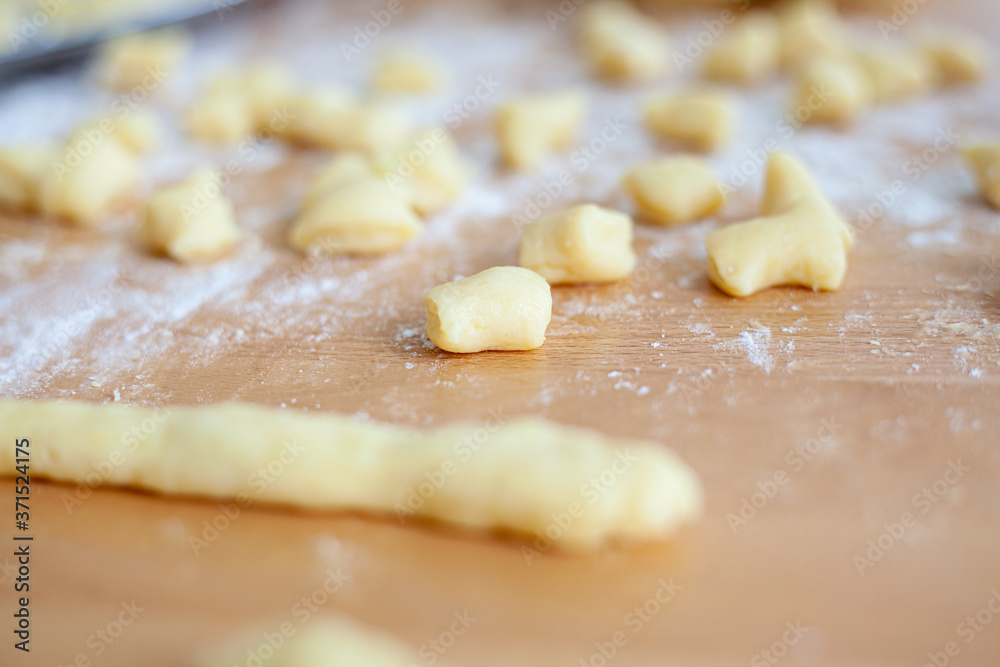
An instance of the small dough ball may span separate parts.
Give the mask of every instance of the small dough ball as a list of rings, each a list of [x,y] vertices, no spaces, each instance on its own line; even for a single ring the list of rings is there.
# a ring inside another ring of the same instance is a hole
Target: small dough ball
[[[818,57],[837,55],[844,51],[844,26],[835,4],[830,0],[791,0],[778,12],[779,30],[780,60],[784,68],[792,70],[798,69]]]
[[[664,139],[682,142],[702,151],[713,151],[720,148],[729,141],[734,125],[735,105],[731,97],[722,91],[712,90],[701,90],[682,94],[650,99],[643,106],[644,123],[650,131]]]
[[[1000,211],[1000,141],[964,147],[962,152],[967,163],[977,180],[981,194],[989,205]]]
[[[826,124],[843,125],[851,122],[873,103],[869,80],[864,70],[852,59],[836,57],[822,57],[812,61],[804,68],[798,78],[792,110],[796,118],[803,118],[805,124]]]
[[[47,172],[53,168],[55,154],[52,148],[39,146],[24,146],[0,149],[0,207],[6,211],[31,214],[38,211],[41,183]]]
[[[545,341],[545,331],[551,319],[552,303],[550,286],[540,274],[521,267],[494,267],[469,277],[441,285],[427,291],[423,297],[427,315],[427,335],[436,346],[449,352],[468,353],[490,350],[530,350],[540,347]]]
[[[948,85],[968,83],[979,81],[985,77],[990,63],[990,51],[986,42],[976,34],[953,28],[947,28],[924,34],[919,41],[921,49],[930,59],[937,71],[939,80]]]
[[[461,157],[458,148],[450,134],[442,128],[431,128],[418,133],[400,149],[381,155],[378,161],[379,169],[385,176],[390,186],[406,194],[414,208],[422,215],[430,215],[440,210],[458,198],[465,189],[469,176],[469,168]]]
[[[496,116],[496,132],[503,161],[510,167],[517,169],[531,169],[551,154],[570,147],[576,139],[586,116],[587,101],[583,92],[575,88],[561,91],[522,96],[511,99],[502,104]]]
[[[788,155],[777,153],[769,160],[764,193],[759,218],[725,227],[710,234],[706,240],[709,279],[722,291],[732,296],[745,297],[767,288],[780,285],[798,285],[817,290],[836,290],[841,286],[847,270],[847,251],[853,242],[849,228],[803,167]]]
[[[174,27],[156,31],[127,35],[105,43],[101,49],[98,62],[98,77],[106,86],[119,90],[138,88],[152,90],[160,86],[165,78],[173,74],[190,53],[191,41],[186,32]]]
[[[349,94],[334,88],[311,92],[292,100],[288,113],[289,120],[285,135],[300,144],[332,150],[357,150],[371,153],[392,148],[404,142],[410,129],[405,119],[394,110],[380,104],[357,102]]]
[[[890,103],[927,92],[937,85],[937,74],[929,57],[921,51],[914,49],[880,49],[876,50],[860,51],[854,55],[868,81],[868,88],[875,103]]]
[[[636,266],[636,257],[632,245],[632,219],[626,214],[591,204],[587,204],[545,217],[528,226],[521,238],[519,265],[539,274],[552,285],[618,281],[629,276]]]
[[[306,254],[355,255],[377,255],[399,249],[422,230],[421,224],[406,198],[397,193],[380,177],[352,182],[333,190],[302,211],[290,229],[289,242],[293,247]]]
[[[233,205],[222,193],[220,176],[212,170],[204,169],[196,172],[181,184],[159,191],[150,198],[145,207],[145,219],[141,232],[148,244],[157,252],[163,253],[177,261],[187,263],[213,260],[228,252],[242,236],[236,226]]]
[[[669,61],[669,43],[662,27],[655,21],[636,10],[632,4],[618,0],[599,0],[586,4],[580,11],[580,40],[583,53],[594,76],[612,81],[627,82],[650,79],[663,73]]]
[[[63,218],[81,227],[91,227],[97,224],[116,202],[130,193],[137,185],[140,166],[138,159],[121,141],[110,135],[90,135],[76,134],[69,139],[63,150],[57,152],[52,170],[48,171],[42,181],[39,201],[41,210],[45,215]]]
[[[147,153],[162,142],[163,136],[163,128],[157,115],[153,112],[142,109],[134,109],[121,118],[114,118],[108,117],[93,121],[79,128],[76,133],[92,137],[100,135],[108,135],[112,136],[122,143],[125,147],[137,155]]]
[[[235,143],[252,136],[255,132],[255,123],[252,110],[241,94],[232,92],[214,92],[208,94],[187,110],[185,118],[188,133],[197,139],[215,143]]]
[[[776,73],[779,63],[780,51],[778,22],[773,14],[761,11],[751,13],[732,27],[729,33],[725,32],[720,44],[707,52],[703,73],[706,79],[749,85],[767,79]]]
[[[258,132],[270,131],[278,134],[288,121],[284,107],[297,92],[297,86],[293,75],[281,64],[270,62],[260,62],[241,70],[221,74],[214,79],[208,88],[207,95],[234,95],[240,97],[249,109],[254,129]]]
[[[356,182],[375,179],[378,175],[369,156],[355,151],[346,151],[338,154],[312,178],[303,201],[303,209],[308,208],[333,191]]]
[[[623,180],[623,187],[634,200],[642,219],[661,225],[675,225],[696,221],[711,214],[723,206],[725,197],[721,184],[707,161],[697,156],[670,156],[639,165],[626,174]]]
[[[439,87],[443,78],[437,64],[431,59],[419,53],[409,52],[397,52],[385,56],[378,61],[373,73],[371,85],[377,91],[388,93],[407,93],[414,94],[432,91]]]

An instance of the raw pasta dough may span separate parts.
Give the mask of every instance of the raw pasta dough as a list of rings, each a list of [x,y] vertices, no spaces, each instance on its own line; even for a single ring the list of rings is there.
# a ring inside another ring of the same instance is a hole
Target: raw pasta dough
[[[141,488],[162,493],[227,498],[246,494],[256,501],[283,504],[314,510],[341,510],[423,517],[470,529],[509,531],[525,535],[542,535],[558,515],[579,504],[581,509],[555,540],[562,548],[593,549],[608,541],[636,541],[662,538],[701,514],[701,486],[692,470],[661,444],[611,437],[534,418],[496,418],[485,423],[457,424],[426,432],[351,420],[342,416],[295,413],[237,404],[167,410],[65,402],[0,401],[0,435],[5,442],[30,438],[33,474],[60,481],[74,481],[100,468],[107,484]],[[280,459],[285,469],[263,488],[254,483],[256,470]],[[15,447],[0,448],[0,474],[15,474]],[[415,491],[436,472],[446,479],[429,494]],[[600,491],[588,487],[601,479]]]

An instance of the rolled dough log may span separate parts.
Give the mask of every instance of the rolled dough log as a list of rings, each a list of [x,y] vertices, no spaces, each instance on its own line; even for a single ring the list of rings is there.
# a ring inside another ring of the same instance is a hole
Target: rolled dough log
[[[534,418],[494,415],[484,422],[455,424],[427,432],[355,421],[336,415],[312,415],[233,404],[194,408],[158,409],[65,402],[25,402],[0,399],[0,435],[8,442],[28,437],[31,450],[31,474],[61,481],[79,480],[97,471],[104,483],[170,494],[249,499],[307,509],[359,511],[435,520],[470,529],[503,531],[545,539],[566,549],[590,549],[611,541],[640,541],[663,538],[701,514],[702,492],[696,474],[667,448],[655,443],[611,437]],[[0,474],[15,474],[15,448],[3,447],[0,454]]]

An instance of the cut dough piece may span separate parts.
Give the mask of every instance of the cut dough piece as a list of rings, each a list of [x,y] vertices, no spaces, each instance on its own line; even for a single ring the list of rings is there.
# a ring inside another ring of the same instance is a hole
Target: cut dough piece
[[[438,88],[443,78],[437,64],[431,59],[419,53],[409,52],[396,52],[382,57],[378,62],[373,73],[372,86],[376,91],[391,93],[425,93]]]
[[[207,96],[218,95],[224,97],[234,95],[239,97],[248,108],[255,130],[260,133],[268,131],[278,133],[282,131],[284,123],[289,122],[284,113],[284,106],[297,94],[297,87],[293,75],[280,64],[271,62],[262,62],[251,65],[245,69],[220,74],[210,84],[207,91]]]
[[[41,211],[46,215],[63,218],[79,226],[88,227],[96,225],[115,203],[131,192],[137,184],[140,165],[136,156],[113,136],[99,136],[96,142],[84,135],[77,134],[70,138],[63,150],[56,153],[53,169],[47,171],[42,181],[39,200]]]
[[[837,10],[835,3],[830,0],[791,0],[779,12],[779,29],[780,61],[786,69],[793,70],[801,67],[818,57],[838,55],[844,51],[844,26]]]
[[[407,197],[415,209],[422,215],[430,215],[442,209],[459,197],[466,187],[469,175],[469,168],[461,158],[458,148],[450,134],[442,128],[431,128],[418,133],[401,148],[381,154],[377,161],[378,171],[383,174],[390,185]]]
[[[312,178],[304,198],[302,208],[307,210],[331,192],[356,182],[375,179],[378,175],[369,156],[363,153],[352,151],[347,151],[338,154]]]
[[[1000,211],[1000,141],[964,147],[962,151],[967,163],[976,177],[982,197],[994,208]]]
[[[182,183],[154,194],[146,204],[143,234],[147,242],[155,251],[164,253],[176,261],[187,263],[212,260],[228,252],[241,236],[235,221],[233,205],[222,193],[220,176],[212,170],[204,169],[196,172]]]
[[[187,110],[185,118],[187,130],[192,136],[204,141],[220,143],[235,143],[253,136],[255,132],[255,121],[252,110],[242,94],[234,92],[210,92]]]
[[[410,131],[409,124],[398,113],[384,105],[376,103],[359,102],[349,93],[337,88],[330,87],[300,95],[289,101],[289,122],[284,134],[287,138],[304,145],[334,150],[355,150],[369,152],[391,149],[403,143]]]
[[[778,69],[780,53],[779,36],[779,24],[774,15],[768,12],[758,11],[750,14],[731,28],[729,33],[725,33],[720,44],[707,52],[703,73],[705,77],[711,80],[737,83],[746,85],[756,83],[774,75]]]
[[[643,117],[647,128],[662,138],[686,143],[700,150],[713,151],[721,147],[729,141],[734,124],[735,108],[732,98],[724,92],[715,90],[702,90],[682,94],[651,99],[643,105]]]
[[[417,653],[395,638],[345,617],[319,617],[310,619],[308,625],[288,636],[268,657],[257,662],[260,667],[412,667],[424,661]],[[260,644],[262,633],[246,635],[195,660],[196,667],[227,667],[243,663],[247,655],[247,648]]]
[[[923,35],[919,42],[922,50],[929,57],[937,71],[940,81],[945,84],[959,84],[979,81],[985,77],[990,61],[990,51],[985,41],[977,35],[960,29],[946,28]]]
[[[22,213],[36,213],[39,209],[39,194],[42,181],[48,171],[52,170],[55,159],[55,153],[52,148],[39,146],[24,146],[19,147],[0,149],[0,208],[8,211]]]
[[[130,110],[123,118],[102,118],[86,124],[77,130],[76,134],[93,137],[96,144],[100,135],[109,135],[120,141],[123,146],[136,154],[146,154],[162,141],[163,130],[158,116],[151,111],[140,109]]]
[[[501,105],[496,118],[496,131],[502,158],[507,165],[516,169],[531,169],[551,154],[570,147],[576,139],[586,115],[587,101],[583,91],[571,89],[556,92],[522,96],[507,101]]]
[[[289,236],[289,242],[295,248],[307,254],[354,255],[378,255],[398,249],[422,231],[422,225],[404,195],[397,194],[381,177],[354,181],[329,192],[303,211],[293,223]]]
[[[842,283],[847,269],[847,249],[854,243],[849,228],[803,167],[787,154],[777,153],[770,158],[759,218],[723,228],[710,234],[706,241],[710,279],[719,289],[732,296],[745,297],[772,286],[785,285],[799,285],[818,290],[837,290]]]
[[[580,39],[583,52],[592,73],[599,78],[623,82],[643,80],[655,77],[663,73],[669,61],[669,43],[662,26],[655,21],[636,10],[632,4],[618,0],[599,0],[587,4],[581,9],[580,22]]]
[[[688,223],[704,218],[722,207],[725,202],[725,196],[721,185],[708,162],[699,156],[668,156],[667,157],[639,165],[626,174],[623,180],[623,188],[632,196],[643,220],[662,225],[672,225]]]
[[[873,103],[869,79],[864,69],[853,59],[836,57],[822,57],[812,61],[804,68],[799,76],[792,110],[796,118],[807,124],[836,124],[843,125],[851,122]]]
[[[529,225],[521,238],[519,264],[539,274],[551,285],[617,281],[628,277],[636,266],[636,256],[632,247],[633,225],[631,218],[626,214],[591,204],[587,204],[545,217]]]
[[[435,345],[448,352],[469,353],[490,350],[530,350],[540,347],[545,341],[545,331],[551,319],[552,303],[550,287],[544,278],[535,272],[519,267],[494,267],[469,277],[441,285],[427,291],[423,298],[426,307],[428,336]]]
[[[187,33],[174,27],[156,31],[127,35],[105,43],[101,49],[98,62],[98,79],[109,87],[119,90],[142,88],[150,92],[160,86],[165,78],[173,74],[190,52],[191,40]]]
[[[235,404],[168,410],[78,403],[0,400],[0,436],[6,442],[28,437],[31,441],[33,475],[65,482],[77,482],[101,463],[105,483],[164,493],[230,499],[243,498],[313,510],[365,512],[435,520],[469,529],[511,532],[534,537],[551,532],[553,517],[569,511],[574,518],[554,541],[565,549],[596,549],[608,542],[660,540],[701,515],[703,494],[695,473],[662,444],[604,435],[535,418],[501,418],[500,422],[455,424],[427,432],[364,422],[336,415],[307,414]],[[255,484],[256,471],[279,459],[289,463],[267,486]],[[428,475],[442,473],[449,479],[430,496],[416,492]],[[15,447],[0,448],[0,474],[15,475]],[[594,479],[613,474],[616,482],[591,492]],[[549,289],[543,278],[536,276],[540,288]]]
[[[875,103],[889,103],[927,92],[938,83],[937,74],[929,57],[924,53],[915,49],[880,49],[856,52],[855,56],[868,81],[868,88]]]

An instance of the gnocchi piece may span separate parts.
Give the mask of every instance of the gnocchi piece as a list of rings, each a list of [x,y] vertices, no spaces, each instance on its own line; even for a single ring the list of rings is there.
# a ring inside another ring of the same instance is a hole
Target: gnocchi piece
[[[663,29],[657,22],[639,12],[629,3],[618,0],[600,0],[588,4],[581,10],[580,23],[580,43],[591,72],[599,78],[623,82],[643,80],[661,75],[665,71],[669,58],[669,44]]]
[[[841,125],[849,123],[872,104],[869,80],[864,71],[854,60],[834,57],[824,57],[813,60],[805,67],[798,78],[793,106],[794,114],[806,124],[826,124]]]
[[[539,219],[527,227],[521,239],[519,265],[540,274],[550,285],[608,282],[624,279],[632,273],[636,264],[636,256],[632,247],[633,233],[632,219],[627,214],[590,204],[586,204]]]
[[[153,195],[146,204],[142,233],[146,241],[154,251],[162,253],[179,262],[188,263],[213,260],[228,252],[236,243],[241,235],[236,225],[233,204],[222,194],[220,176],[211,169],[198,170],[181,184],[162,190]]]
[[[303,202],[303,209],[309,208],[332,191],[362,180],[370,180],[376,178],[378,174],[374,168],[370,157],[362,153],[354,151],[347,151],[338,154],[321,170],[311,180]]]
[[[295,248],[306,254],[355,255],[378,255],[398,249],[418,234],[422,228],[419,220],[406,199],[398,194],[381,178],[369,178],[351,182],[330,191],[300,213],[290,229],[289,242]]]
[[[967,163],[977,180],[981,194],[987,203],[995,209],[1000,210],[1000,141],[964,147],[962,151]]]
[[[96,139],[76,133],[69,140],[62,151],[57,152],[52,169],[47,171],[40,185],[39,206],[43,214],[64,219],[82,227],[94,227],[117,201],[129,194],[137,184],[140,165],[137,157],[120,141],[113,136],[98,135]]]
[[[459,197],[466,187],[469,175],[469,168],[461,158],[458,148],[450,134],[442,128],[431,128],[418,133],[401,148],[382,154],[377,161],[379,170],[393,189],[398,191],[408,198],[414,208],[422,215],[429,215],[440,210]]]
[[[574,89],[523,96],[509,100],[502,105],[497,114],[495,127],[502,159],[507,165],[515,169],[531,169],[551,154],[567,148],[573,144],[585,119],[587,102],[584,92]]]
[[[624,188],[635,202],[642,219],[660,225],[676,225],[695,221],[704,218],[722,207],[725,202],[725,195],[721,184],[707,161],[697,156],[670,156],[639,165],[626,174],[622,182]]]
[[[929,57],[921,51],[914,49],[882,49],[856,52],[855,57],[868,81],[868,88],[875,103],[889,103],[930,91],[937,83],[937,74]]]
[[[929,58],[938,72],[938,77],[942,83],[952,85],[979,81],[984,77],[988,68],[990,57],[988,46],[978,35],[950,28],[924,35],[920,40],[921,49]]]
[[[0,208],[8,211],[20,213],[36,213],[39,208],[39,198],[41,183],[47,171],[51,169],[54,161],[54,152],[50,147],[34,146],[25,146],[0,149]]]
[[[778,20],[769,12],[754,12],[732,27],[718,46],[707,52],[703,73],[706,79],[743,84],[752,84],[770,77],[778,70],[780,52]]]
[[[285,134],[297,143],[332,150],[356,150],[370,153],[390,149],[404,142],[410,129],[405,119],[392,109],[380,104],[359,102],[352,99],[350,95],[336,89],[309,92],[292,101],[290,105],[288,126]]]
[[[494,267],[472,276],[441,285],[427,291],[423,296],[427,317],[427,335],[436,346],[449,352],[470,353],[488,350],[531,350],[539,347],[545,342],[545,331],[551,319],[552,303],[550,286],[542,276],[525,268],[517,267]]]
[[[123,117],[119,118],[112,118],[108,117],[90,122],[77,130],[77,134],[95,133],[112,136],[133,153],[138,154],[143,154],[148,152],[161,142],[163,131],[162,126],[156,114],[150,111],[136,108]]]
[[[700,90],[677,95],[650,99],[643,106],[643,118],[648,129],[662,138],[686,143],[699,150],[708,152],[716,150],[728,142],[732,133],[736,108],[731,97],[722,91],[712,90]]]
[[[252,136],[255,131],[255,120],[251,109],[242,94],[231,92],[213,92],[208,94],[187,110],[185,120],[188,133],[200,140],[217,143],[234,143]]]
[[[275,120],[283,122],[284,118],[277,118],[282,109],[297,94],[297,87],[293,75],[280,64],[269,62],[260,62],[241,70],[221,74],[214,79],[208,88],[207,95],[232,96],[238,96],[248,108],[255,131],[260,132],[270,131],[277,132],[282,128],[275,127]]]
[[[839,55],[844,49],[844,27],[835,4],[830,0],[791,0],[778,12],[779,28],[780,60],[783,67],[791,71],[807,64],[816,57]]]
[[[376,65],[372,78],[372,87],[377,91],[389,93],[423,93],[431,91],[439,87],[443,78],[437,64],[429,58],[419,53],[405,52],[399,52],[384,56]]]
[[[710,234],[706,240],[709,278],[722,291],[735,297],[745,297],[767,288],[780,285],[800,285],[816,290],[836,290],[841,286],[847,269],[847,251],[854,241],[849,228],[803,167],[787,154],[777,153],[770,158],[759,218],[731,225]]]
[[[98,79],[107,86],[119,90],[126,90],[139,87],[150,90],[160,85],[163,78],[169,75],[182,64],[190,52],[191,40],[187,33],[174,27],[156,31],[127,35],[105,43],[100,51],[98,63]]]

